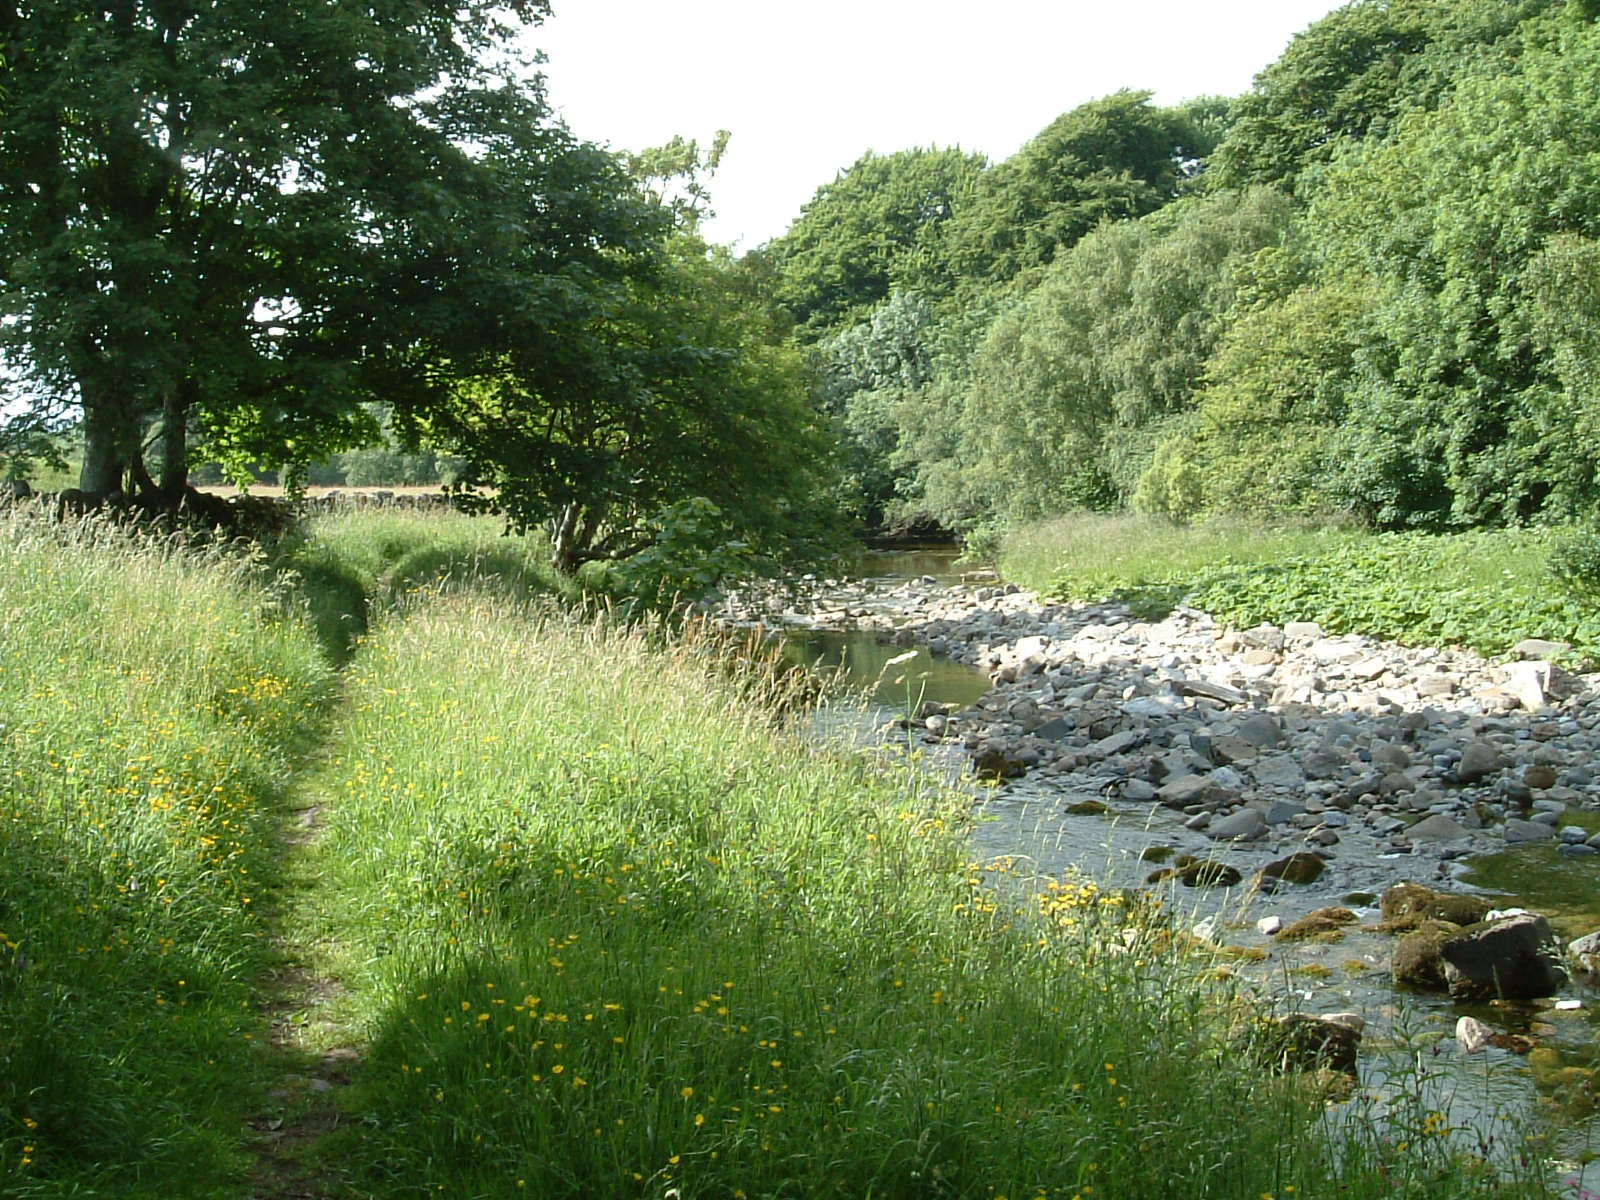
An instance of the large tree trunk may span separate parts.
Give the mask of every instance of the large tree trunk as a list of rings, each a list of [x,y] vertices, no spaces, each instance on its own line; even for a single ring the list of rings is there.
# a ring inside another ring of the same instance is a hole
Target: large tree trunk
[[[83,384],[84,430],[85,448],[78,486],[83,492],[102,497],[121,488],[126,464],[124,450],[127,440],[121,408],[107,397],[93,397],[89,386]]]
[[[197,398],[198,389],[192,380],[185,378],[165,399],[162,416],[160,479],[160,490],[169,500],[181,496],[187,487],[187,417]]]

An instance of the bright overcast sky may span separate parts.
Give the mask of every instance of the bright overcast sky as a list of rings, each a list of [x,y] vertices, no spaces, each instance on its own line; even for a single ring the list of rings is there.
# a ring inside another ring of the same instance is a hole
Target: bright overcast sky
[[[869,149],[884,153],[911,147],[958,145],[998,160],[1008,156],[1063,111],[1121,88],[1150,89],[1159,103],[1248,90],[1253,75],[1276,58],[1294,34],[1339,5],[1328,0],[1059,0],[810,0],[805,4],[750,0],[553,0],[554,14],[530,39],[546,53],[550,100],[578,136],[620,149],[637,150],[683,134],[706,144],[718,128],[733,131],[729,151],[710,188],[717,219],[706,228],[709,238],[749,249],[782,232],[816,190]]]

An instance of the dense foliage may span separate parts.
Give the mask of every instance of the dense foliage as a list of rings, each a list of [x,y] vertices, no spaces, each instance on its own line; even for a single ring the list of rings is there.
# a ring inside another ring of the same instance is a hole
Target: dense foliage
[[[862,515],[891,525],[928,519],[968,533],[1077,509],[1134,509],[1171,518],[1347,514],[1378,528],[1461,528],[1589,516],[1599,500],[1595,385],[1600,376],[1600,34],[1593,5],[1552,0],[1355,0],[1304,31],[1244,96],[1158,110],[1142,92],[1122,92],[1063,115],[1013,158],[981,169],[936,228],[890,266],[868,311],[869,291],[808,320],[826,406],[837,417]],[[837,234],[820,199],[805,215],[806,237],[820,244]],[[777,255],[781,294],[801,284],[790,259]]]
[[[0,447],[13,469],[40,452],[64,409],[80,414],[83,490],[92,497],[168,508],[183,502],[191,463],[219,460],[241,480],[253,464],[298,468],[380,439],[373,403],[388,405],[403,450],[424,440],[516,527],[547,526],[558,567],[569,571],[590,557],[624,557],[650,543],[661,508],[699,495],[722,504],[728,537],[760,538],[769,550],[799,530],[815,541],[817,500],[832,496],[827,447],[796,365],[759,303],[749,303],[750,274],[692,238],[723,136],[706,152],[684,140],[625,158],[578,140],[555,118],[515,39],[546,10],[542,0],[296,5],[280,11],[228,0],[204,6],[125,0],[88,7],[49,1],[0,5],[0,91],[10,98],[0,113],[0,352],[13,371]]]

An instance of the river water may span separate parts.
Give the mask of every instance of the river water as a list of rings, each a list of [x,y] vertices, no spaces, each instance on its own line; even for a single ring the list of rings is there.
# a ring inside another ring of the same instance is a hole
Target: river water
[[[1352,927],[1338,943],[1277,943],[1255,930],[1256,917],[1275,911],[1288,919],[1325,904],[1371,905],[1382,888],[1405,877],[1405,863],[1379,860],[1342,872],[1346,889],[1354,878],[1367,893],[1324,894],[1311,887],[1297,893],[1299,912],[1286,910],[1276,897],[1244,898],[1237,889],[1182,891],[1172,897],[1188,923],[1213,922],[1215,940],[1267,952],[1268,958],[1236,968],[1260,999],[1281,1011],[1358,1012],[1367,1020],[1358,1092],[1380,1103],[1419,1090],[1427,1107],[1444,1113],[1452,1127],[1494,1133],[1502,1146],[1512,1130],[1552,1130],[1564,1196],[1600,1200],[1600,1161],[1582,1162],[1600,1151],[1600,1122],[1580,1099],[1562,1104],[1544,1076],[1536,1083],[1526,1058],[1497,1048],[1462,1057],[1450,1037],[1458,1016],[1471,1015],[1504,1032],[1527,1034],[1560,1053],[1563,1067],[1600,1068],[1600,989],[1575,982],[1561,996],[1582,1003],[1578,1010],[1559,1010],[1548,1005],[1460,1006],[1443,997],[1393,987],[1387,974],[1394,938]],[[1140,817],[1067,814],[1060,794],[1024,779],[998,790],[974,788],[977,822],[971,839],[977,860],[1013,859],[1024,867],[994,878],[1004,887],[1019,878],[1037,883],[1077,871],[1115,887],[1141,885],[1153,866],[1145,857],[1151,845],[1184,845],[1180,824],[1165,812]],[[986,675],[962,663],[879,641],[874,634],[795,630],[784,635],[785,656],[839,680],[849,699],[826,702],[814,714],[815,736],[861,744],[896,726],[926,702],[962,706],[974,704],[991,686]],[[1549,916],[1564,941],[1600,927],[1600,893],[1593,866],[1541,846],[1470,860],[1460,878],[1461,885],[1493,893],[1501,907],[1523,906]],[[858,577],[896,581],[926,577],[941,583],[959,582],[964,573],[950,548],[927,547],[866,557],[857,566]],[[925,759],[956,779],[965,758],[951,747],[941,747]]]

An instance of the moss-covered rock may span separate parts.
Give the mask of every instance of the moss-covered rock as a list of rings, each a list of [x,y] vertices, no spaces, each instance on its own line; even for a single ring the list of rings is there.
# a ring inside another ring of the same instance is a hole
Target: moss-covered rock
[[[1358,921],[1356,914],[1348,908],[1334,906],[1315,910],[1282,929],[1277,936],[1279,941],[1287,941],[1320,938],[1324,940],[1336,940],[1343,936],[1343,927]]]

